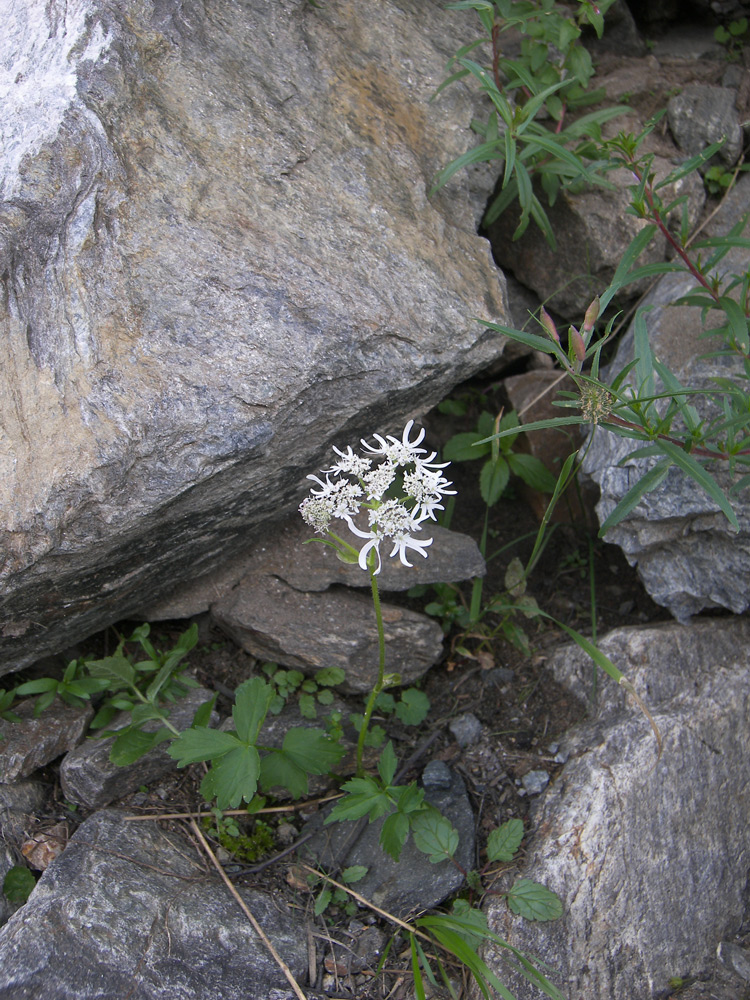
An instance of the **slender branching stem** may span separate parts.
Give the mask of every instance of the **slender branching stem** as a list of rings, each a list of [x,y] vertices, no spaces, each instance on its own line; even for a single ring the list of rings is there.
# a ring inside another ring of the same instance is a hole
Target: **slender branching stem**
[[[372,596],[377,626],[379,650],[378,676],[368,698],[358,740],[356,758],[356,773],[359,777],[363,776],[363,756],[365,743],[371,717],[373,713],[376,701],[384,686],[386,647],[381,605],[374,562],[372,557],[368,562]]]

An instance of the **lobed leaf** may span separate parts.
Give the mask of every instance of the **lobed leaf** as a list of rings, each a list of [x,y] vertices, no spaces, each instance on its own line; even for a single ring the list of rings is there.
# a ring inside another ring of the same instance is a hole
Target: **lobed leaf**
[[[518,851],[524,835],[523,821],[519,819],[510,819],[491,832],[488,838],[487,847],[488,861],[510,862]]]

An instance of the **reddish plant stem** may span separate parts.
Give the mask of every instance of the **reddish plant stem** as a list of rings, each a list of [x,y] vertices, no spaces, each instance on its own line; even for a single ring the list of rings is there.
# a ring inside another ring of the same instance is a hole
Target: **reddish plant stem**
[[[730,455],[727,453],[717,452],[697,446],[692,448],[689,453],[703,458],[716,459],[728,459],[734,457],[750,455],[750,449],[744,449]],[[637,430],[642,431],[642,427],[635,423],[613,415],[609,415],[605,422],[630,430]],[[664,440],[683,448],[685,442],[677,438],[659,432],[653,440]]]

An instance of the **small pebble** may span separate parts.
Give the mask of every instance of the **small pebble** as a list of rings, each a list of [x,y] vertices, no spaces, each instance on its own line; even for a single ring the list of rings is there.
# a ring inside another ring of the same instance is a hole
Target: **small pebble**
[[[465,747],[477,742],[481,735],[482,729],[482,725],[478,718],[471,713],[466,713],[450,721],[448,728],[460,746]]]
[[[523,787],[529,795],[538,795],[546,788],[549,782],[549,774],[543,770],[535,770],[529,772],[521,778]]]
[[[433,760],[427,764],[422,773],[422,784],[425,789],[450,789],[452,782],[452,777],[450,769],[443,760]]]
[[[515,677],[515,671],[509,668],[497,667],[489,671],[487,675],[487,680],[498,686],[511,683]]]
[[[718,947],[717,952],[719,959],[739,976],[746,981],[750,981],[750,952],[736,944],[729,942],[721,942]]]

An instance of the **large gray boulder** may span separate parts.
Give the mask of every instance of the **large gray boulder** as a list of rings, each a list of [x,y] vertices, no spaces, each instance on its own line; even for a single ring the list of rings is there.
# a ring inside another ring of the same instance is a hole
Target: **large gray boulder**
[[[748,822],[750,750],[746,720],[750,704],[748,685],[750,621],[733,618],[614,630],[599,646],[628,675],[652,712],[665,742],[660,758],[648,724],[617,686],[605,680],[597,718],[568,733],[560,749],[570,758],[532,813],[530,842],[523,874],[555,890],[564,902],[561,920],[539,925],[513,916],[504,903],[491,902],[487,910],[492,928],[513,945],[540,958],[560,973],[552,978],[566,996],[594,1000],[650,1000],[668,995],[670,978],[711,978],[717,946],[737,933],[747,916],[747,873],[750,862],[750,826]],[[578,696],[591,692],[591,660],[575,645],[556,652],[549,665],[557,680]],[[491,949],[486,957],[519,1000],[537,1000],[539,993],[507,972],[502,949]]]
[[[3,354],[0,386],[0,674],[129,615],[180,582],[209,571],[257,537],[265,522],[299,501],[304,476],[330,455],[330,445],[395,428],[499,355],[505,342],[471,317],[505,321],[504,285],[474,227],[480,193],[461,177],[432,200],[426,195],[436,171],[467,148],[477,95],[460,84],[427,103],[445,74],[446,61],[474,30],[467,18],[437,2],[383,0],[374,17],[368,5],[313,5],[304,0],[216,0],[207,6],[194,0],[73,0],[64,6],[21,0],[6,6],[0,50],[4,145],[0,157],[0,257]]]

